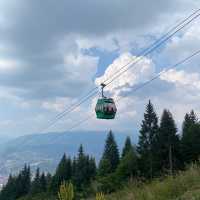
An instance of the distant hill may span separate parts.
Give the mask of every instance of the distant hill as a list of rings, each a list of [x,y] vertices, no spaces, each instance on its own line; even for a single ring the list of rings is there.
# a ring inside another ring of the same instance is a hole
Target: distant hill
[[[85,151],[89,154],[95,157],[97,161],[99,160],[103,150],[106,136],[108,132],[92,131],[86,131],[88,132],[80,131],[75,132],[57,133],[38,134],[23,136],[9,141],[1,145],[0,152],[0,175],[7,175],[10,173],[16,173],[22,168],[25,163],[30,164],[33,170],[38,167],[45,171],[54,171],[60,159],[64,152],[68,155],[73,156],[77,154],[78,147],[83,144]],[[120,148],[121,148],[128,133],[126,134],[119,133],[115,133],[115,137]],[[133,142],[136,142],[136,133],[131,135]]]

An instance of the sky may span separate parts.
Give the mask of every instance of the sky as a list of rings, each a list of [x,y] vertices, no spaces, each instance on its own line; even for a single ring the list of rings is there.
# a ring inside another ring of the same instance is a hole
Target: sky
[[[39,133],[61,112],[75,103],[90,90],[109,78],[125,64],[138,57],[139,53],[168,31],[172,27],[200,7],[198,0],[156,0],[152,1],[146,0],[121,0],[87,0],[83,1],[71,0],[62,0],[58,1],[52,0],[0,0],[0,135],[16,136],[30,134]],[[168,71],[158,79],[141,90],[134,92],[134,88],[155,76],[155,75],[200,49],[200,17],[151,54],[142,58],[140,62],[117,79],[105,89],[106,96],[112,96],[115,100],[120,99],[116,103],[118,110],[116,119],[107,121],[96,119],[94,109],[98,96],[79,106],[71,113],[67,115],[46,131],[50,132],[57,131],[66,131],[76,124],[90,116],[88,121],[74,129],[78,130],[113,130],[124,132],[139,129],[145,108],[150,98],[159,117],[165,108],[171,111],[176,121],[177,127],[181,127],[184,115],[192,109],[200,115],[200,55],[176,69]]]

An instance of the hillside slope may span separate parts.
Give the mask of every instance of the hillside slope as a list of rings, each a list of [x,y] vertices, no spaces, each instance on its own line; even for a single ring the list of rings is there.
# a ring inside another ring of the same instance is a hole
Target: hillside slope
[[[1,146],[0,151],[0,175],[7,175],[11,172],[13,173],[17,172],[22,168],[25,163],[31,164],[31,169],[35,170],[35,168],[40,167],[42,171],[46,171],[50,172],[54,171],[54,170],[62,156],[64,152],[69,156],[76,156],[78,148],[82,143],[86,153],[87,153],[95,157],[97,161],[98,161],[103,152],[105,137],[106,139],[107,132],[93,131],[76,131],[78,132],[52,133],[39,134],[24,136],[20,137],[10,141]],[[119,146],[121,148],[128,133],[116,133],[115,136]],[[132,138],[136,143],[136,138]]]
[[[200,167],[196,166],[191,166],[187,171],[179,173],[175,178],[168,177],[164,178],[161,182],[160,180],[155,180],[148,184],[145,184],[138,186],[137,185],[132,183],[127,185],[129,185],[129,186],[118,192],[112,194],[105,197],[105,200],[200,200]],[[55,197],[48,197],[48,195],[43,194],[45,195],[41,195],[33,197],[32,198],[26,197],[19,199],[20,200],[54,200],[57,198]],[[87,199],[90,200],[95,200],[95,198],[90,198],[92,199]]]
[[[106,197],[106,200],[200,200],[200,167],[195,166],[191,166],[186,172],[182,172],[174,178],[168,177],[167,177],[162,181],[156,180],[149,184],[145,184],[142,186],[138,187],[133,184],[130,186],[119,192],[113,194]]]

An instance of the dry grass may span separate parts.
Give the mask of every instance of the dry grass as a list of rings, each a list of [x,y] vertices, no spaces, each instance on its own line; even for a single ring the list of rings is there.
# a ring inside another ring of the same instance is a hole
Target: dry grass
[[[192,165],[188,170],[184,172],[180,172],[177,176],[173,178],[169,176],[170,177],[166,177],[163,181],[156,180],[149,184],[148,184],[138,187],[134,185],[130,186],[123,190],[114,194],[106,196],[106,200],[200,200],[200,168],[195,165]]]

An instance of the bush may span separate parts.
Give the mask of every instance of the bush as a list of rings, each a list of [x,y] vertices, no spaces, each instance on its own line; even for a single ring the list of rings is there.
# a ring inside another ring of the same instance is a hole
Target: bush
[[[65,183],[65,182],[61,184],[58,194],[59,200],[73,200],[74,198],[74,192],[73,185],[70,183]]]
[[[106,200],[104,194],[102,193],[97,193],[96,196],[96,200]]]
[[[175,177],[169,176],[168,176],[161,181],[162,180],[155,180],[150,183],[142,184],[140,186],[133,184],[120,191],[121,192],[113,193],[112,195],[106,196],[106,200],[122,200],[120,199],[127,200],[180,200],[193,199],[195,200],[200,199],[200,168],[196,165],[192,165],[187,171],[183,172],[179,172]]]
[[[107,194],[110,193],[114,192],[115,191],[120,188],[121,184],[120,186],[120,181],[116,175],[115,173],[108,175],[104,177],[102,177],[98,179],[98,183],[97,190],[100,191],[101,191]]]

